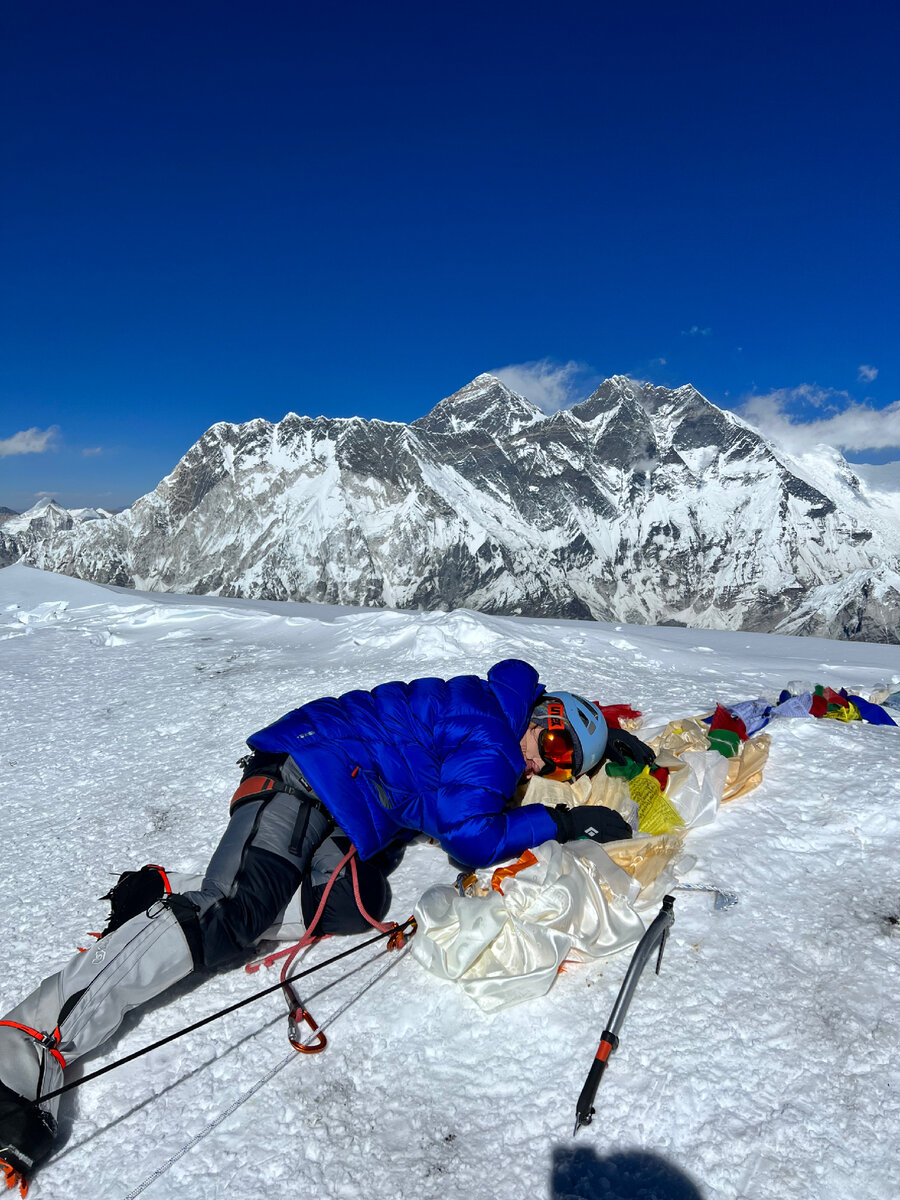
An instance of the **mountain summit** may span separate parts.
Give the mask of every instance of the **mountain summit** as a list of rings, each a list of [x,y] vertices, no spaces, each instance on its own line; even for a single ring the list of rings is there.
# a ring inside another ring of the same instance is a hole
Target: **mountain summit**
[[[898,642],[900,523],[833,450],[817,458],[814,470],[782,454],[740,418],[713,405],[690,385],[671,390],[615,375],[575,408],[547,415],[492,375],[481,375],[412,424],[288,415],[280,422],[219,423],[207,431],[154,491],[122,513],[44,533],[19,520],[0,527],[0,564],[16,560],[91,580],[157,590],[403,608],[472,608],[490,612],[775,631],[788,625],[825,636]]]
[[[542,419],[544,414],[537,406],[514,391],[495,376],[486,373],[478,376],[470,383],[452,395],[440,401],[430,413],[412,424],[413,429],[432,434],[459,436],[478,430],[495,435],[513,433]]]

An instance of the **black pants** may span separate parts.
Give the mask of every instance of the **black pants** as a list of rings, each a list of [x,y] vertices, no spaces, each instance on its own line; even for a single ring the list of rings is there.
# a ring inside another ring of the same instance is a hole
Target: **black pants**
[[[192,907],[199,923],[199,943],[193,953],[206,967],[220,968],[243,956],[278,919],[299,886],[304,921],[310,922],[336,866],[349,848],[351,842],[315,798],[292,759],[254,756],[245,768],[245,778],[262,769],[275,780],[275,789],[240,804],[233,812],[222,839],[212,857],[200,890],[184,893],[184,898]],[[315,933],[347,934],[365,931],[370,927],[360,913],[355,897],[351,871],[348,863],[335,881]],[[387,878],[398,857],[385,854],[356,864],[361,899],[369,915],[380,921],[387,912],[392,898]]]

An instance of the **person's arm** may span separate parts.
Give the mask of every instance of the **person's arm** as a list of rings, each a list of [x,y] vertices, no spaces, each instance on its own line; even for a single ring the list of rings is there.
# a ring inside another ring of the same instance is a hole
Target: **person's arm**
[[[556,840],[562,843],[585,838],[601,843],[631,838],[633,834],[631,826],[617,811],[601,805],[587,805],[571,808],[561,805],[547,810],[556,825]]]
[[[549,810],[541,804],[531,804],[503,812],[504,796],[484,790],[467,788],[465,797],[460,797],[467,807],[480,801],[486,811],[445,826],[438,833],[438,838],[443,849],[453,858],[466,865],[474,868],[491,866],[498,862],[517,857],[525,850],[557,837],[557,828]],[[447,798],[451,803],[454,798],[451,793]]]
[[[458,823],[441,833],[439,840],[449,855],[463,864],[476,868],[491,866],[500,861],[517,857],[524,851],[544,842],[553,840],[563,843],[585,838],[602,843],[632,838],[633,832],[627,821],[616,811],[600,805],[550,808],[540,804],[531,804],[506,812],[482,815]]]
[[[432,828],[424,830],[438,839],[448,855],[472,867],[490,866],[499,861],[520,856],[523,851],[555,837],[556,827],[545,806],[533,804],[507,809],[526,767],[518,739],[503,716],[485,709],[477,692],[469,705],[461,704],[455,710],[444,714],[434,731],[434,747],[438,755],[439,777],[434,806],[427,815]]]

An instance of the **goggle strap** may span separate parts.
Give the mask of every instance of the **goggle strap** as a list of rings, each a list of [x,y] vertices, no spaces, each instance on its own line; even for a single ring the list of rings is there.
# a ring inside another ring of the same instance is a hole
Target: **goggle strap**
[[[560,701],[551,700],[547,704],[547,730],[563,730],[567,727],[564,718],[565,708]]]

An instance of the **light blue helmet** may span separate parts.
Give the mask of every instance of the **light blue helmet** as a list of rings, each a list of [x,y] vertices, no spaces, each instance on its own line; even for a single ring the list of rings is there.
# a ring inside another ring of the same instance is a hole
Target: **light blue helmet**
[[[547,701],[558,701],[562,706],[565,725],[572,737],[574,749],[572,767],[574,776],[585,774],[597,766],[603,757],[607,742],[607,727],[605,719],[597,706],[578,694],[562,691],[546,692],[534,710],[532,721],[546,728],[548,723]]]

